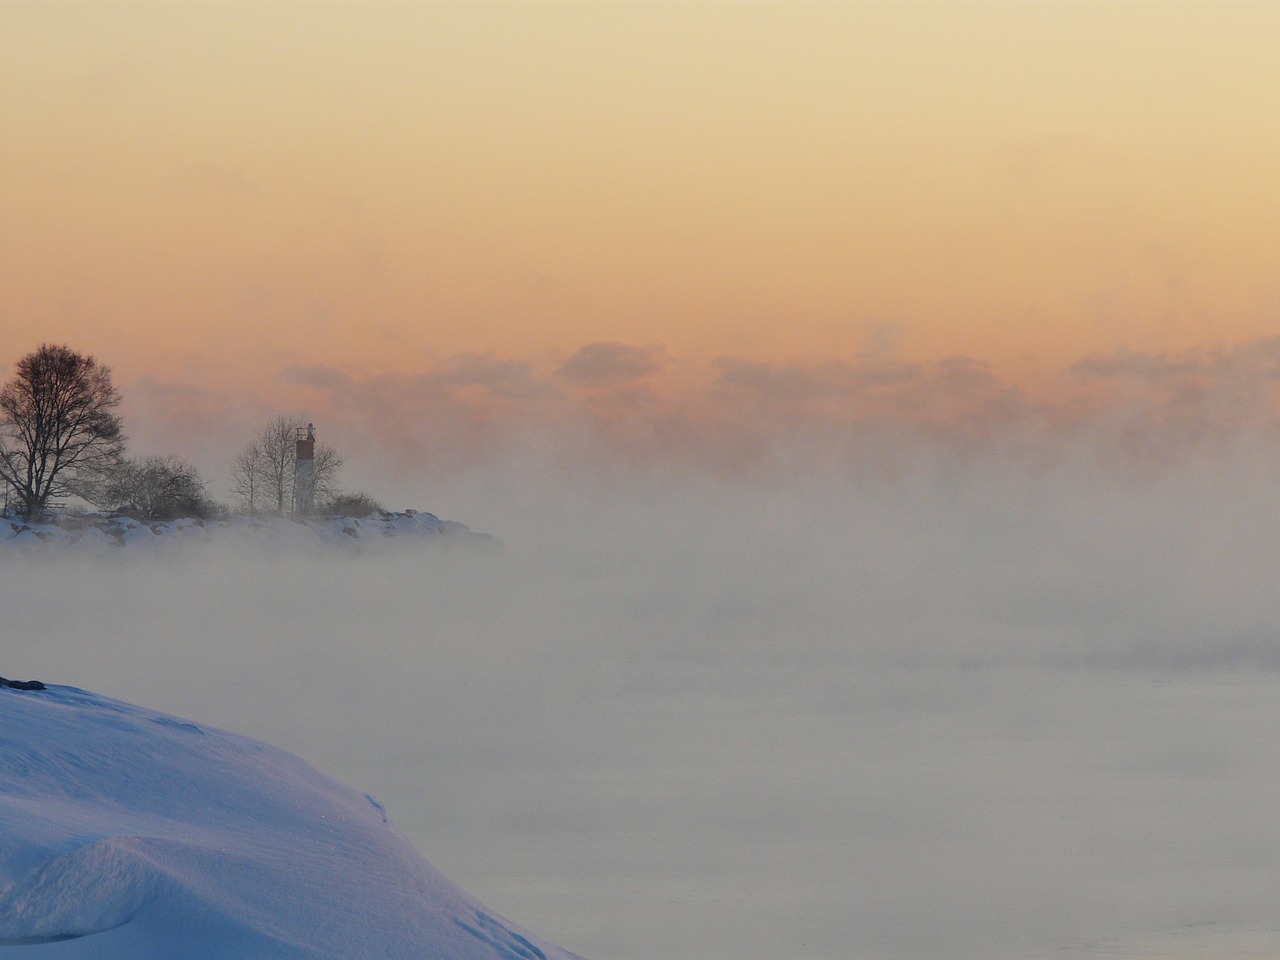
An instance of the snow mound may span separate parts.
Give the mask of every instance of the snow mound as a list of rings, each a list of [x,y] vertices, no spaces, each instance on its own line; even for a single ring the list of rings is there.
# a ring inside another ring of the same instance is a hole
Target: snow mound
[[[79,551],[104,552],[117,548],[136,550],[167,550],[176,545],[190,543],[250,543],[271,548],[329,546],[351,551],[375,549],[393,543],[467,544],[484,547],[501,545],[494,537],[472,531],[464,524],[439,518],[431,513],[408,510],[396,513],[383,511],[362,518],[341,516],[294,518],[235,515],[217,520],[186,518],[168,521],[144,521],[111,514],[48,514],[38,522],[0,517],[0,551],[17,549],[30,553],[74,547]]]
[[[389,821],[380,803],[329,779],[288,753],[249,739],[64,686],[24,691],[0,684],[0,941],[5,959],[29,956],[59,960],[382,960],[578,960],[496,916],[430,866]]]

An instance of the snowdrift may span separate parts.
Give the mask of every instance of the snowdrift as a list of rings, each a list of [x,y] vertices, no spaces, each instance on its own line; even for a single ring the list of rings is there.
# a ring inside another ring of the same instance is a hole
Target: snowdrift
[[[56,960],[454,960],[580,960],[495,915],[432,868],[398,832],[379,803],[316,772],[297,757],[259,742],[61,685],[30,691],[0,686],[0,958]]]

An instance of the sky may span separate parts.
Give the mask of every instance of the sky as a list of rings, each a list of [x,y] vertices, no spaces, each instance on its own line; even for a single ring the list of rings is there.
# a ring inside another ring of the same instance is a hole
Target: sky
[[[115,371],[138,452],[182,454],[216,475],[256,423],[279,411],[301,411],[347,449],[399,468],[438,470],[487,456],[496,440],[591,428],[614,440],[603,459],[668,455],[733,473],[797,428],[844,434],[884,422],[966,437],[1012,421],[1029,430],[1079,423],[1125,402],[1203,432],[1274,404],[1270,389],[1280,355],[1280,290],[1273,259],[1280,242],[1280,128],[1267,120],[1279,76],[1280,9],[1265,3],[91,3],[13,1],[0,6],[0,365],[49,340],[91,352]]]
[[[1280,126],[1271,120],[1280,79],[1280,5],[1265,3],[9,3],[0,13],[0,374],[45,340],[90,352],[114,370],[131,451],[188,457],[224,500],[231,457],[274,414],[305,415],[346,459],[342,483],[502,538],[500,555],[288,559],[203,552],[108,563],[0,557],[1,672],[79,686],[262,738],[379,797],[431,862],[498,912],[589,959],[884,960],[1275,956],[1280,834],[1274,741],[1280,288]]]

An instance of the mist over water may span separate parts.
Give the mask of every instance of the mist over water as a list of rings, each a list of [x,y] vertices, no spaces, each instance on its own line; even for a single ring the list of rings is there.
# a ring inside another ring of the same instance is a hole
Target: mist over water
[[[776,960],[1174,956],[1277,955],[1280,937],[1280,756],[1273,746],[1280,699],[1280,504],[1275,457],[1245,444],[1190,464],[1130,474],[1067,462],[1035,467],[1025,458],[928,459],[881,476],[830,472],[765,480],[719,480],[653,471],[604,479],[521,461],[435,482],[422,507],[503,539],[502,553],[393,547],[353,557],[200,545],[163,557],[125,553],[107,564],[62,554],[0,560],[5,627],[0,674],[79,686],[269,740],[377,799],[443,873],[508,917],[592,960]]]

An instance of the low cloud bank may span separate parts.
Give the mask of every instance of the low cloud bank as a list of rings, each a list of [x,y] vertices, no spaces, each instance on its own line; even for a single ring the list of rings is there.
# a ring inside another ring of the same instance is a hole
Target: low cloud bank
[[[232,392],[147,378],[125,386],[125,415],[132,441],[141,452],[177,452],[196,463],[218,493],[233,457],[263,417],[284,410],[301,411],[346,458],[351,480],[373,487],[376,496],[395,483],[465,476],[535,455],[577,471],[655,471],[740,479],[839,471],[848,476],[913,468],[921,459],[1015,457],[1052,465],[1087,457],[1106,470],[1159,472],[1220,454],[1234,444],[1272,444],[1280,426],[1280,338],[1258,339],[1173,353],[1094,354],[1036,382],[1014,378],[981,358],[952,355],[929,362],[903,362],[890,350],[821,362],[753,359],[730,355],[699,365],[658,344],[592,343],[546,366],[487,353],[442,358],[415,372],[369,374],[339,366],[289,367],[273,384]]]

